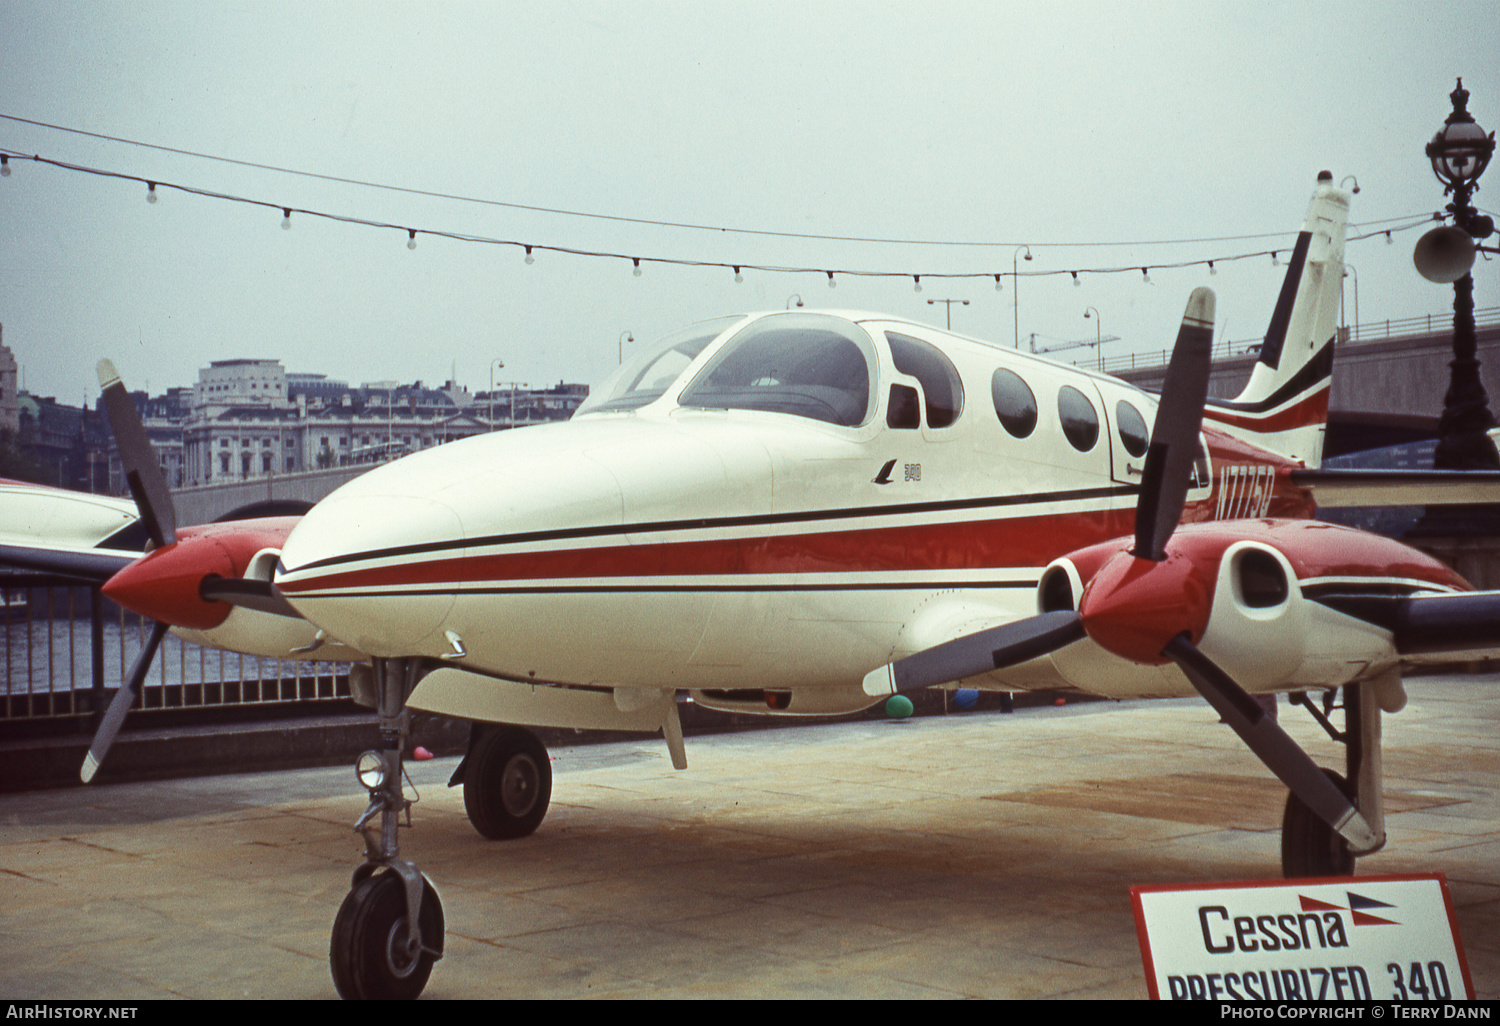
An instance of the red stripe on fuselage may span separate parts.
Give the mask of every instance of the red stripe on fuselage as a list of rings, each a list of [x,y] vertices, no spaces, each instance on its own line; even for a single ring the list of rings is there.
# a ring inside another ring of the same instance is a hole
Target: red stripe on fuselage
[[[659,542],[454,557],[387,565],[277,583],[289,595],[334,589],[372,589],[560,579],[767,574],[807,574],[1041,567],[1065,552],[1130,532],[1134,518],[1134,509],[1113,509],[1029,517],[858,530],[668,542]]]
[[[1221,407],[1210,406],[1205,411],[1205,417],[1216,422],[1255,432],[1277,432],[1326,423],[1328,413],[1330,389],[1326,386],[1318,391],[1279,411],[1263,416],[1258,416],[1236,413]]]

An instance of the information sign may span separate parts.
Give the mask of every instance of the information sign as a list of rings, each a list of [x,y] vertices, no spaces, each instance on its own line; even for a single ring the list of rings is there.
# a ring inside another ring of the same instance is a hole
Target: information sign
[[[1201,999],[1219,1001],[1436,1001],[1472,999],[1474,994],[1445,879],[1439,874],[1132,887],[1131,893],[1149,993],[1153,999]]]

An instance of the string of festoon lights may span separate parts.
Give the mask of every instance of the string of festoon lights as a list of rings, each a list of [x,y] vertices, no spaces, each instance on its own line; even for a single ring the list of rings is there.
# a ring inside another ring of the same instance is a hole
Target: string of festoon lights
[[[1003,279],[1071,276],[1074,286],[1082,286],[1082,276],[1139,273],[1147,285],[1152,271],[1204,266],[1214,275],[1221,264],[1269,257],[1274,266],[1290,246],[1179,261],[1037,270],[935,272],[786,265],[696,259],[596,250],[393,223],[305,208],[68,162],[0,147],[0,177],[10,177],[14,160],[145,185],[147,202],[156,203],[162,189],[281,212],[281,228],[290,230],[294,215],[405,233],[407,248],[416,249],[419,236],[513,248],[523,253],[525,264],[533,264],[538,254],[547,253],[630,262],[634,276],[642,276],[644,264],[721,269],[732,272],[736,282],[743,282],[745,272],[822,275],[831,289],[841,277],[910,279],[916,292],[922,291],[924,280],[993,279],[995,291],[1003,291]],[[1347,240],[1351,242],[1383,235],[1389,245],[1394,234],[1444,219],[1439,211],[1362,223]],[[932,240],[882,240],[729,229],[711,229],[720,232],[783,236],[791,238],[896,243],[907,245],[960,245]],[[1285,237],[1285,232],[1260,235],[1136,242],[1134,246],[1163,246],[1235,241],[1258,238]],[[1121,243],[1033,243],[1016,245],[1016,250],[1034,248],[1125,245]],[[608,217],[668,227],[709,229],[701,226]],[[563,211],[548,211],[591,217],[607,216]],[[1012,246],[1008,242],[981,245]]]

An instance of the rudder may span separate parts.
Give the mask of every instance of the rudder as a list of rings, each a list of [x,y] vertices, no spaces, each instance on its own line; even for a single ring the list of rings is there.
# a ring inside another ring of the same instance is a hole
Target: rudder
[[[1283,285],[1249,382],[1235,400],[1210,402],[1205,412],[1206,419],[1261,447],[1300,461],[1311,469],[1320,466],[1329,405],[1336,329],[1342,286],[1344,244],[1351,194],[1333,185],[1331,172],[1321,172],[1307,215],[1290,258]]]

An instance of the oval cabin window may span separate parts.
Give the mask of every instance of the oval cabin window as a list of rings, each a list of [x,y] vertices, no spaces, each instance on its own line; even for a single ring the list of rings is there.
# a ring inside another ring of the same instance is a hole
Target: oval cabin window
[[[1015,438],[1026,438],[1035,430],[1038,417],[1038,406],[1033,392],[1023,379],[1013,371],[1003,367],[995,370],[992,376],[992,397],[996,413],[1002,425]]]
[[[1117,402],[1116,413],[1117,428],[1124,448],[1131,456],[1139,458],[1145,455],[1149,441],[1149,432],[1145,419],[1134,405],[1125,400]]]
[[[1059,417],[1065,436],[1073,447],[1081,452],[1086,452],[1092,449],[1098,440],[1099,430],[1098,414],[1093,405],[1084,393],[1071,385],[1063,385],[1059,392],[1058,401]]]

